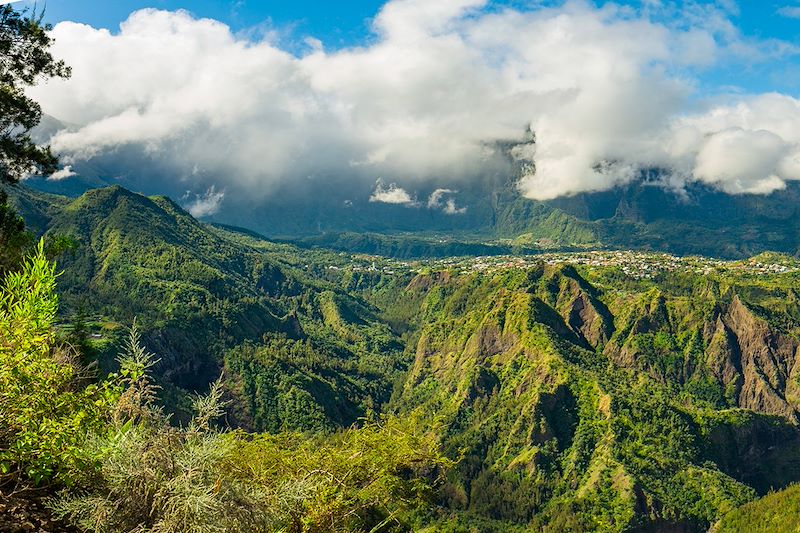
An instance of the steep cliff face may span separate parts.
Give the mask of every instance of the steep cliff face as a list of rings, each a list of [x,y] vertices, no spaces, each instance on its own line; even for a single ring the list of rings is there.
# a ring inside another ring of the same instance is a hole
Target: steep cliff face
[[[663,383],[675,383],[681,387],[710,387],[719,406],[739,407],[796,421],[800,407],[800,363],[797,354],[800,342],[792,330],[772,325],[755,304],[750,304],[732,288],[726,298],[704,288],[698,296],[678,297],[651,286],[639,293],[607,293],[595,286],[571,267],[549,268],[516,280],[517,321],[546,325],[560,341],[587,350],[601,353],[620,367],[647,372],[651,377]],[[472,338],[468,358],[483,359],[508,349],[519,337],[509,336],[505,317],[499,307],[481,318],[481,326]],[[415,278],[405,290],[412,292],[422,292],[454,286],[450,272]],[[458,306],[471,309],[486,302],[461,302]],[[417,367],[431,348],[418,350]]]
[[[741,355],[738,340],[735,335],[726,324],[720,315],[713,324],[706,324],[705,336],[708,340],[706,351],[706,363],[713,374],[722,384],[727,392],[729,397],[738,399],[742,388],[743,378],[741,363]]]
[[[584,347],[595,349],[604,345],[609,341],[614,331],[613,318],[605,305],[598,297],[598,292],[571,267],[565,267],[558,270],[555,275],[558,282],[558,292],[552,304],[557,309],[567,325],[581,340]]]
[[[741,385],[738,395],[738,406],[756,411],[784,416],[796,420],[798,415],[797,404],[787,402],[787,388],[790,397],[796,385],[794,372],[799,344],[797,340],[772,329],[766,321],[756,316],[741,300],[738,295],[734,297],[721,321],[726,326],[727,332],[722,333],[735,339],[732,351],[723,357],[732,362],[732,367],[723,368],[722,377],[739,369]]]
[[[718,402],[767,414],[779,415],[797,422],[799,404],[797,399],[798,383],[797,353],[800,344],[791,331],[782,330],[758,314],[736,293],[728,301],[704,297],[707,305],[702,311],[687,308],[683,298],[670,298],[656,289],[642,295],[625,297],[630,302],[614,304],[620,311],[614,320],[618,327],[604,348],[604,354],[621,367],[642,370],[663,383],[676,382],[683,386],[701,381],[713,384],[718,390]]]
[[[589,281],[593,273],[549,265],[526,272],[511,271],[482,275],[435,274],[418,276],[404,290],[421,296],[413,365],[403,387],[391,405],[396,411],[427,417],[448,451],[461,459],[446,489],[449,504],[478,515],[550,530],[590,530],[597,525],[581,522],[585,517],[602,515],[609,530],[703,531],[721,515],[762,493],[800,479],[800,460],[793,459],[800,444],[793,393],[797,343],[790,333],[772,325],[743,297],[731,296],[727,301],[704,289],[702,298],[687,297],[654,283],[623,291]]]

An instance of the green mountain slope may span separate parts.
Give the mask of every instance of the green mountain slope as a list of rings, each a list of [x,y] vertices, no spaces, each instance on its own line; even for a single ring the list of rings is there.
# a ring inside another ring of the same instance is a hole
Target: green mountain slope
[[[794,485],[786,489],[770,494],[754,502],[747,504],[736,510],[731,512],[711,528],[710,533],[737,533],[741,532],[756,533],[794,533],[800,530],[800,485]]]
[[[135,318],[144,329],[146,344],[161,357],[157,374],[176,404],[182,404],[182,390],[202,390],[224,370],[233,405],[231,422],[257,429],[328,428],[350,424],[371,408],[388,400],[391,384],[402,367],[398,342],[389,328],[377,320],[372,309],[332,284],[304,271],[303,259],[289,246],[268,243],[201,224],[166,197],[145,197],[118,187],[91,190],[72,202],[51,201],[51,197],[19,189],[16,204],[24,208],[31,204],[47,215],[47,235],[69,235],[76,243],[75,249],[59,259],[63,312],[69,317],[81,309],[89,309],[98,323],[131,323]],[[104,328],[95,335],[111,338],[105,352],[114,352],[114,331]],[[109,368],[110,361],[100,352],[101,366]]]
[[[731,510],[772,488],[781,487],[800,478],[800,433],[792,423],[797,413],[795,354],[797,325],[774,326],[751,310],[783,290],[775,283],[769,296],[758,280],[729,279],[726,296],[715,295],[696,277],[692,286],[674,286],[681,279],[635,283],[628,287],[608,284],[612,273],[599,268],[580,274],[573,267],[549,267],[528,271],[507,271],[489,275],[455,275],[445,272],[417,277],[405,288],[403,298],[421,301],[419,315],[408,315],[418,324],[417,341],[408,347],[416,359],[402,390],[395,392],[394,410],[426,416],[452,457],[462,456],[446,490],[449,506],[483,518],[506,521],[497,531],[514,524],[528,524],[546,531],[576,531],[678,528],[698,532]],[[798,312],[791,304],[782,310],[787,321]]]

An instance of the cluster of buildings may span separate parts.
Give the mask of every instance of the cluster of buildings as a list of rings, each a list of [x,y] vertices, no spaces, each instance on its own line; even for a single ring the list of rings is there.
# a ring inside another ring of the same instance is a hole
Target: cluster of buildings
[[[729,261],[695,256],[683,257],[662,253],[631,251],[615,251],[553,252],[531,255],[509,256],[451,257],[447,258],[404,261],[374,257],[353,257],[349,268],[355,271],[379,272],[390,275],[421,272],[428,270],[451,270],[462,273],[479,272],[491,272],[512,269],[528,269],[540,264],[553,265],[567,264],[582,265],[594,268],[619,268],[625,275],[635,279],[651,279],[665,272],[687,272],[705,275],[714,272],[732,271],[741,274],[764,275],[786,274],[800,272],[800,262],[778,255],[774,262],[752,259],[740,261]],[[330,266],[332,270],[340,267]]]

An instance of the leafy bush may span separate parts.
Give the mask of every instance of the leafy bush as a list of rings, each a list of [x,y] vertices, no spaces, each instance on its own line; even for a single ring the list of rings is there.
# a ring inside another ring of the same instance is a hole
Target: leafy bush
[[[55,266],[44,257],[44,244],[40,242],[36,253],[22,265],[22,270],[7,275],[0,293],[0,472],[5,476],[24,476],[36,483],[52,478],[67,485],[76,483],[87,475],[96,459],[82,445],[87,433],[102,429],[110,406],[116,402],[118,390],[111,382],[82,386],[86,376],[77,363],[74,352],[68,347],[56,345],[52,327],[57,309],[57,297],[55,293]]]
[[[380,423],[375,422],[329,435],[305,436],[301,434],[257,435],[250,436],[234,433],[227,436],[228,442],[233,443],[236,453],[230,455],[222,469],[241,480],[253,479],[268,496],[269,508],[282,510],[278,530],[324,532],[347,531],[406,531],[417,511],[424,511],[436,495],[432,487],[451,463],[439,455],[438,446],[432,435],[422,435],[413,419],[388,418]]]

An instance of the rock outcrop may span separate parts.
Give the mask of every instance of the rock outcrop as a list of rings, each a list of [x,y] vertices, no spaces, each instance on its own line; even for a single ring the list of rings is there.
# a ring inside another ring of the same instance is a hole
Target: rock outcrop
[[[735,388],[738,406],[759,412],[783,416],[797,421],[798,413],[797,406],[789,403],[786,396],[787,389],[794,378],[793,373],[799,345],[797,340],[773,329],[766,320],[755,315],[738,296],[734,297],[726,311],[719,317],[707,351],[707,359],[713,372],[725,386]]]

